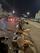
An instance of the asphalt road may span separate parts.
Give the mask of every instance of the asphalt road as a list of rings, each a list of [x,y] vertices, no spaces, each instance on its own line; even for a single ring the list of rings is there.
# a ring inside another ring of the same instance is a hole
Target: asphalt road
[[[28,21],[30,25],[31,29],[30,27],[31,31],[31,37],[36,44],[38,49],[38,53],[40,53],[40,23],[32,22],[33,21]]]

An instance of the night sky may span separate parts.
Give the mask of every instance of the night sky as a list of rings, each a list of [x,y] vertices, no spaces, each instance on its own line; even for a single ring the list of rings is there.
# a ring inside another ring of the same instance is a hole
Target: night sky
[[[13,9],[20,14],[26,13],[28,11],[32,14],[33,14],[39,10],[40,8],[40,0],[0,0],[0,4],[1,2],[3,4],[3,8],[8,11],[12,11]]]

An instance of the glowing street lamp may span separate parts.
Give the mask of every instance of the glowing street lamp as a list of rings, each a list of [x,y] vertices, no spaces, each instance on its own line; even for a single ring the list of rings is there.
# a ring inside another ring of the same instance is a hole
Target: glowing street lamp
[[[14,9],[13,11],[13,15],[15,13]]]
[[[27,12],[27,15],[31,14],[29,13],[31,12]]]

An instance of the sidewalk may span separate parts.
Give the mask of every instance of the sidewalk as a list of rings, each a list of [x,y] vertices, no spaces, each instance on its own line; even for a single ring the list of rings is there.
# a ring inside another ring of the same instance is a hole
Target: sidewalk
[[[40,23],[29,21],[31,20],[28,20],[29,24],[30,24],[37,28],[40,28]]]

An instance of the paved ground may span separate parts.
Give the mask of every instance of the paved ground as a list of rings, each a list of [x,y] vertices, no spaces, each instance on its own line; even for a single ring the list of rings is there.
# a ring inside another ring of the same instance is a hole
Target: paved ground
[[[37,28],[40,28],[40,23],[34,22],[28,20],[28,22],[32,25]]]
[[[39,52],[37,53],[40,53],[40,24],[33,22],[29,21],[30,27],[31,25],[31,31],[32,29],[31,34],[31,36],[34,41],[36,44]]]

